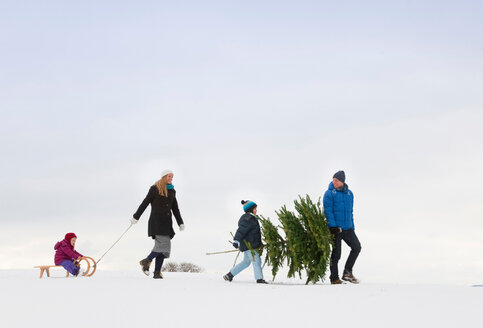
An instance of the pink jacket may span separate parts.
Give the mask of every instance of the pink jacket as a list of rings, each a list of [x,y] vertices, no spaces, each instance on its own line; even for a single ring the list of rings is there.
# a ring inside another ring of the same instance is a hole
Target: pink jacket
[[[72,246],[68,241],[64,239],[64,240],[57,242],[54,248],[56,251],[54,261],[55,265],[59,265],[65,260],[71,260],[79,258],[77,257],[82,257],[83,255],[74,250]]]

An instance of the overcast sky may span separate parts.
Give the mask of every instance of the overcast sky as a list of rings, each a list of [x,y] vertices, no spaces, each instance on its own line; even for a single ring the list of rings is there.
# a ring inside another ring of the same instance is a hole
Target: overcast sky
[[[259,204],[259,213],[276,220],[275,210],[286,204],[291,208],[299,193],[316,199],[324,194],[334,172],[343,168],[355,197],[355,226],[363,248],[353,273],[365,282],[452,283],[470,284],[483,282],[483,173],[483,20],[483,5],[478,1],[355,1],[179,1],[1,1],[0,6],[0,223],[0,269],[25,268],[53,261],[53,245],[71,230],[78,235],[77,250],[97,260],[128,226],[130,218],[163,169],[170,168],[175,172],[174,183],[186,229],[173,239],[172,261],[191,261],[212,272],[227,273],[234,261],[233,255],[205,256],[206,252],[232,249],[228,242],[242,212],[240,199],[251,199]],[[148,208],[140,221],[102,261],[99,269],[137,269],[137,262],[149,253],[153,241],[147,237]],[[345,245],[341,267],[348,252]]]

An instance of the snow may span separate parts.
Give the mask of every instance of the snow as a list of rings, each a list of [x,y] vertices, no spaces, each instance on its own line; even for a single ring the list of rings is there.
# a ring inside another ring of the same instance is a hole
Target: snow
[[[139,271],[104,271],[100,269],[90,278],[65,278],[63,269],[56,268],[51,271],[52,278],[39,279],[39,269],[23,270],[0,270],[0,327],[148,327],[301,327],[305,326],[326,327],[330,325],[344,327],[455,327],[466,325],[470,327],[480,327],[480,313],[483,303],[483,289],[469,286],[378,284],[342,285],[331,285],[327,284],[305,285],[301,279],[280,279],[269,285],[258,285],[253,281],[251,268],[236,277],[232,283],[223,281],[220,273],[164,273],[165,279],[157,280],[147,277]]]

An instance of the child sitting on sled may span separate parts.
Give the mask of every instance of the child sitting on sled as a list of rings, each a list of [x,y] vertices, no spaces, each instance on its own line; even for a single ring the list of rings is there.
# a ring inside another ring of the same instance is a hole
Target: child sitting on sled
[[[238,221],[238,228],[234,237],[233,246],[243,252],[243,261],[231,269],[227,274],[223,276],[224,279],[231,282],[236,275],[246,268],[253,262],[254,275],[257,283],[268,284],[263,278],[263,275],[260,256],[255,249],[262,245],[261,236],[261,231],[257,215],[256,217],[257,209],[257,204],[252,201],[245,201],[241,201],[245,212]],[[248,246],[252,249],[251,251]]]
[[[70,273],[74,276],[78,276],[80,269],[80,267],[75,264],[74,261],[84,256],[79,253],[74,249],[77,237],[74,233],[67,233],[62,241],[57,242],[54,248],[56,250],[54,262],[55,262],[55,265],[60,265],[66,269]]]

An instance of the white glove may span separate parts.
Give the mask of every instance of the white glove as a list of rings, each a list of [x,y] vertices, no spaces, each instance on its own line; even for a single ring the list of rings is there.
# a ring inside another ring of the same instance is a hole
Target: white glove
[[[185,227],[184,224],[181,224],[179,227],[180,231],[184,231]]]
[[[138,222],[138,220],[133,217],[133,218],[130,219],[130,223],[133,224],[139,223]]]

